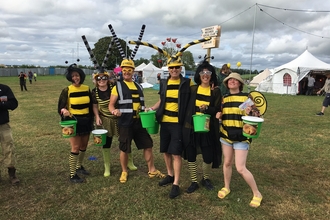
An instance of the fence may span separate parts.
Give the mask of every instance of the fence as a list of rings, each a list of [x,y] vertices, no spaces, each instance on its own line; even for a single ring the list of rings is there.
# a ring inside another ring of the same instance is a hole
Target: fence
[[[20,72],[23,72],[27,74],[30,70],[32,73],[36,72],[38,76],[43,75],[64,75],[66,68],[58,68],[50,67],[46,67],[44,68],[0,68],[0,77],[5,76],[18,76]],[[86,75],[91,75],[93,72],[93,70],[89,69],[83,69]]]

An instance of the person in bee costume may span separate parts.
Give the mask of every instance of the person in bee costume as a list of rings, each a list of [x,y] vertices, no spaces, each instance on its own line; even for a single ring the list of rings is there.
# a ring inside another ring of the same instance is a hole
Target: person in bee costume
[[[128,178],[128,169],[127,171],[128,156],[131,151],[131,144],[133,139],[138,149],[143,149],[143,155],[148,167],[148,174],[149,178],[163,178],[166,176],[155,168],[153,152],[153,141],[146,129],[142,127],[141,121],[139,117],[139,112],[145,110],[143,89],[141,85],[133,81],[133,76],[135,65],[133,59],[137,50],[136,48],[130,58],[125,57],[123,50],[112,26],[108,25],[117,46],[123,59],[120,66],[122,70],[122,74],[123,80],[118,81],[111,92],[109,107],[111,114],[118,117],[119,140],[120,160],[122,171],[119,181],[122,183],[126,183]]]
[[[202,39],[193,41],[187,44],[179,51],[174,55],[170,55],[165,51],[151,44],[145,42],[129,41],[129,43],[134,44],[148,46],[167,56],[167,65],[169,72],[169,77],[166,79],[161,79],[159,92],[160,98],[150,109],[152,110],[156,110],[156,117],[161,126],[160,131],[160,152],[164,154],[164,159],[167,170],[167,176],[159,182],[159,186],[163,186],[172,185],[169,196],[172,200],[180,195],[180,190],[179,183],[182,164],[182,154],[183,150],[182,137],[182,130],[185,117],[190,94],[190,87],[194,83],[188,78],[184,78],[181,74],[183,63],[181,59],[182,53],[190,46],[207,41],[210,38],[204,38]]]
[[[214,188],[210,180],[210,171],[212,167],[219,168],[221,161],[222,154],[221,150],[219,128],[219,120],[215,117],[216,113],[220,110],[222,98],[221,92],[218,86],[215,68],[205,59],[198,67],[194,76],[194,80],[197,85],[191,86],[191,93],[184,124],[183,131],[184,158],[188,160],[188,167],[191,179],[191,185],[187,188],[186,192],[191,193],[198,189],[199,187],[197,180],[197,162],[196,160],[197,154],[202,154],[203,162],[202,166],[203,176],[201,183],[207,190],[213,190]],[[206,114],[210,115],[209,132],[201,133],[194,132],[192,116],[196,114]]]
[[[110,76],[109,72],[105,71],[106,64],[111,53],[111,50],[114,43],[113,38],[109,44],[109,45],[101,66],[100,66],[95,57],[88,43],[86,36],[83,35],[82,38],[90,57],[97,69],[97,70],[93,75],[93,82],[95,87],[92,91],[93,110],[95,117],[95,125],[98,127],[102,127],[107,130],[107,137],[106,142],[103,146],[102,150],[104,162],[104,177],[110,177],[110,149],[113,140],[113,136],[118,136],[117,117],[113,115],[109,111],[108,106],[109,104],[111,91],[114,86],[116,82],[115,76],[113,74]],[[128,168],[131,170],[137,170],[137,168],[134,164],[131,152],[128,156]]]
[[[235,162],[236,169],[249,186],[253,194],[253,197],[250,203],[250,206],[256,208],[260,206],[262,199],[262,195],[259,190],[253,175],[246,167],[247,157],[252,139],[243,136],[243,125],[242,116],[250,115],[252,116],[259,117],[260,113],[258,109],[253,109],[250,105],[244,110],[242,110],[238,107],[249,98],[249,93],[244,93],[243,90],[244,82],[240,75],[240,74],[232,72],[225,78],[223,82],[228,89],[230,93],[224,96],[223,101],[223,107],[221,112],[219,111],[216,115],[217,118],[223,120],[220,129],[220,141],[222,145],[223,156],[223,165],[224,185],[225,186],[218,191],[218,198],[223,199],[229,195],[230,191],[230,186],[232,174],[232,170],[233,162]]]
[[[107,135],[106,142],[103,146],[102,150],[104,162],[104,177],[110,177],[110,149],[114,136],[118,136],[117,117],[111,114],[108,107],[109,106],[111,90],[115,85],[116,82],[114,78],[110,78],[110,74],[101,68],[95,75],[94,73],[95,87],[92,91],[93,110],[95,117],[95,122],[96,126],[101,127],[107,130]],[[137,167],[134,165],[133,160],[131,153],[128,153],[128,168],[131,170],[137,170]]]
[[[69,157],[70,179],[71,183],[81,183],[85,181],[77,174],[89,175],[90,174],[82,165],[85,155],[93,122],[93,115],[91,93],[89,86],[83,84],[86,76],[82,69],[78,68],[76,64],[71,64],[67,69],[65,74],[66,78],[71,84],[71,85],[63,89],[60,95],[58,103],[58,112],[62,117],[62,119],[66,119],[68,117],[72,117],[76,118],[77,122],[76,129],[76,136],[70,137],[69,139],[71,147],[71,151]]]

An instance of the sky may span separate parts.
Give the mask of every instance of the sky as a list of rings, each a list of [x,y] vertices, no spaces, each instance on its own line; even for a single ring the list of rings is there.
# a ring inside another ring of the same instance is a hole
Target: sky
[[[143,24],[146,26],[142,41],[161,47],[166,38],[177,38],[177,42],[183,46],[192,41],[202,38],[202,28],[218,25],[221,27],[220,47],[211,49],[211,62],[214,66],[219,67],[226,63],[230,63],[232,68],[237,68],[237,62],[242,63],[240,68],[260,71],[267,68],[272,69],[293,60],[306,50],[322,61],[330,64],[330,1],[318,0],[261,0],[257,2],[249,0],[205,0],[201,1],[189,0],[168,0],[164,1],[150,0],[12,0],[1,2],[0,7],[0,64],[11,65],[18,65],[25,64],[46,67],[52,65],[66,65],[65,61],[73,63],[80,58],[80,65],[92,65],[86,48],[80,36],[85,35],[91,47],[101,38],[112,35],[107,25],[112,25],[118,37],[127,41],[137,39]],[[203,57],[208,52],[198,44],[186,49],[192,53],[196,63],[200,61],[199,56]],[[141,45],[134,59],[149,58],[158,51]],[[166,45],[176,47],[172,42]],[[136,45],[128,45],[132,50]]]

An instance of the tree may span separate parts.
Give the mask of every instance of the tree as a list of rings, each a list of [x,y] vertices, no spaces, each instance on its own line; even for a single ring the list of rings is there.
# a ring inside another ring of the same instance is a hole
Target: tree
[[[138,58],[140,59],[134,60],[135,67],[136,66],[138,66],[143,63],[148,64],[150,61],[148,59],[142,58]]]
[[[184,52],[183,53],[183,54],[181,58],[186,70],[195,70],[196,67],[192,53],[190,51],[186,51]]]
[[[110,44],[112,37],[104,37],[100,39],[94,44],[94,49],[92,49],[92,50],[99,65],[101,66],[103,62]],[[122,62],[123,59],[115,43],[114,43],[111,48],[111,52],[106,63],[106,69],[111,70],[109,69],[113,69]],[[129,48],[126,44],[126,41],[123,40],[119,38],[118,39],[125,54],[126,50],[128,54],[128,56],[130,56],[132,51]]]

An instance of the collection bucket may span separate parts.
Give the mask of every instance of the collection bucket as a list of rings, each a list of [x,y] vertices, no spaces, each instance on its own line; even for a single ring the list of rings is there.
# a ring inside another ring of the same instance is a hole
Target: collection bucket
[[[152,127],[146,128],[148,133],[151,134],[157,134],[159,130],[159,124],[156,120],[154,127]]]
[[[150,128],[155,126],[156,120],[156,115],[155,117],[156,111],[148,111],[146,112],[140,112],[139,114],[141,119],[142,127],[145,128]]]
[[[207,132],[209,131],[210,115],[208,114],[198,114],[191,116],[193,117],[194,131],[197,132]]]
[[[76,127],[77,121],[75,120],[67,120],[65,121],[61,121],[60,123],[62,130],[62,137],[67,138],[72,137],[76,135]]]
[[[106,139],[108,131],[104,129],[96,129],[92,131],[93,137],[93,141],[96,146],[102,146],[106,144]]]
[[[264,121],[264,119],[262,118],[251,116],[242,116],[243,122],[243,136],[250,138],[255,138],[259,137],[260,132],[261,130],[261,126]]]

